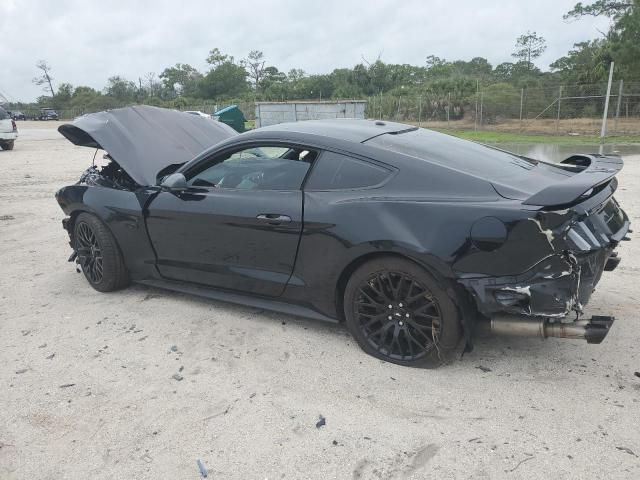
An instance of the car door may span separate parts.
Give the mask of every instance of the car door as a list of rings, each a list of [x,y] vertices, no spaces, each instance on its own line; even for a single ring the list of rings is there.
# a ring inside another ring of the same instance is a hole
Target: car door
[[[150,204],[146,218],[147,229],[157,257],[157,267],[161,275],[167,279],[191,282],[209,286],[275,297],[282,293],[292,273],[302,228],[303,197],[301,186],[316,152],[309,149],[279,144],[247,146],[211,156],[184,172],[188,188],[182,191],[161,191]]]

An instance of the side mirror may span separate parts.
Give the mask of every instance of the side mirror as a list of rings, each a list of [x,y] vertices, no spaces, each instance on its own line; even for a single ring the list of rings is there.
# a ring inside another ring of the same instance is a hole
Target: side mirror
[[[187,182],[185,176],[181,173],[173,173],[164,178],[160,185],[163,188],[172,191],[177,191],[186,190],[188,187]]]

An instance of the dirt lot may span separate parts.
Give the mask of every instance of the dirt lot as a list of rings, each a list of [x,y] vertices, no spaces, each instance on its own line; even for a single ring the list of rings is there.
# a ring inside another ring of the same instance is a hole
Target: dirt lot
[[[198,458],[215,479],[556,478],[640,478],[640,377],[638,314],[640,307],[640,242],[624,242],[619,251],[624,260],[615,273],[606,273],[586,313],[614,315],[618,318],[609,337],[599,347],[576,341],[486,338],[478,341],[475,350],[450,366],[432,372],[384,364],[362,353],[343,328],[138,286],[113,294],[96,293],[66,260],[70,252],[60,221],[63,216],[53,197],[56,188],[75,181],[91,160],[92,151],[70,145],[56,134],[53,124],[23,123],[14,152],[0,152],[3,176],[0,186],[0,418],[0,479],[199,479]],[[640,219],[640,156],[628,157],[617,196],[635,223]],[[315,427],[321,414],[327,425]]]

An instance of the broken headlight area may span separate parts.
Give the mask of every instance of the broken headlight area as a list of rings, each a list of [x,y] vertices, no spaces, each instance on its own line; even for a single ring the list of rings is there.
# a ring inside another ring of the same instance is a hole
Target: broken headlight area
[[[109,162],[104,166],[98,167],[94,165],[85,170],[82,174],[78,182],[80,184],[84,184],[92,186],[100,186],[108,188],[131,191],[137,189],[138,185],[116,161],[107,154],[103,158]]]
[[[589,253],[576,255],[568,252],[547,257],[525,273],[515,276],[468,278],[460,279],[461,283],[470,291],[475,299],[479,312],[486,317],[491,317],[497,313],[505,313],[552,318],[562,318],[573,312],[580,314],[584,305],[588,302],[613,250],[610,247]]]

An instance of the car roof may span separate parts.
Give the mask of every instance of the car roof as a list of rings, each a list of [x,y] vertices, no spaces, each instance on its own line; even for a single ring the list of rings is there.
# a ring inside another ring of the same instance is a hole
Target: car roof
[[[308,134],[328,137],[341,140],[360,143],[377,136],[384,134],[393,134],[417,129],[417,127],[399,123],[375,120],[353,119],[327,119],[325,120],[313,120],[284,123],[263,127],[255,130],[252,132],[279,133],[285,134],[290,133]]]

